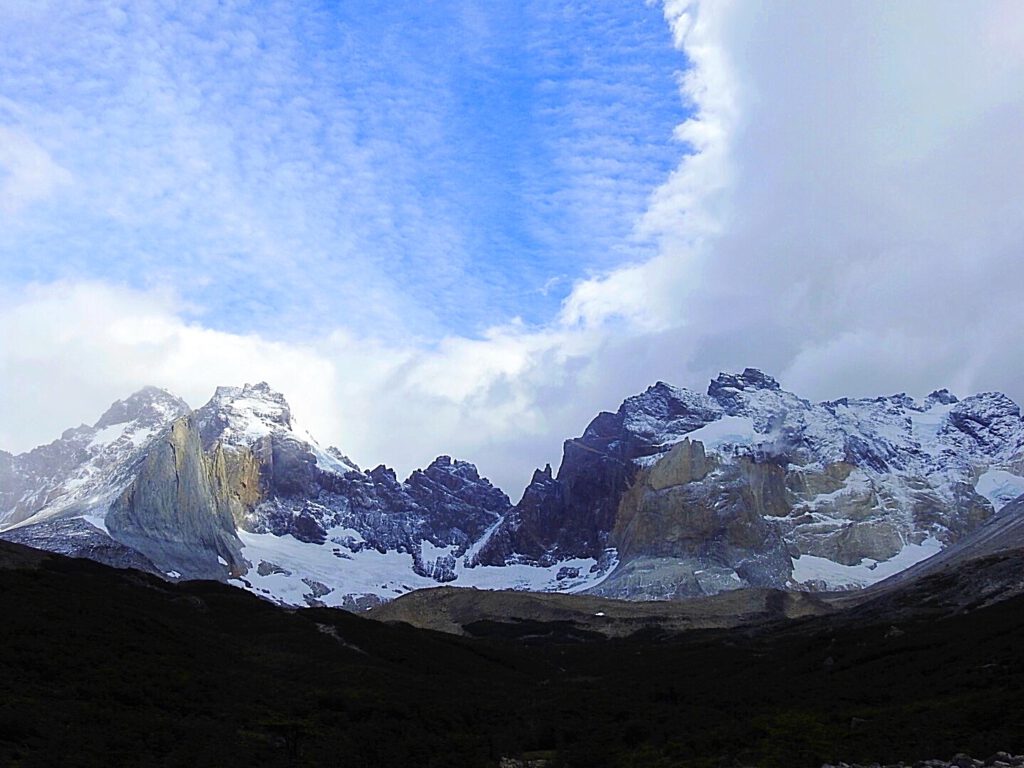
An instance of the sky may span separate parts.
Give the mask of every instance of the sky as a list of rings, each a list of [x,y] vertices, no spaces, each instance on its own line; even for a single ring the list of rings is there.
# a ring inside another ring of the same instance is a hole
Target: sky
[[[442,452],[472,461],[515,499],[535,466],[558,462],[563,439],[579,434],[592,417],[660,379],[699,390],[718,372],[758,366],[807,398],[999,390],[1024,403],[1024,301],[1024,141],[1024,6],[1014,0],[953,3],[556,0],[318,3],[0,1],[0,447],[17,453],[56,438],[65,427],[94,421],[110,402],[148,384],[165,387],[199,407],[218,385],[266,380],[286,394],[297,416],[324,443],[335,444],[364,467],[386,462],[404,475]]]

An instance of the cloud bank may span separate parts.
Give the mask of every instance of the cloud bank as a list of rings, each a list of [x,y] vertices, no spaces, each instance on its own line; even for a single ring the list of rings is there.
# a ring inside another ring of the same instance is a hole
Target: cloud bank
[[[7,295],[0,313],[0,376],[7,404],[0,445],[23,450],[102,410],[108,402],[147,382],[167,386],[199,406],[218,384],[266,379],[285,392],[313,431],[366,466],[385,461],[404,473],[444,451],[471,460],[515,497],[536,464],[558,461],[561,439],[579,433],[591,416],[659,378],[700,389],[718,371],[757,365],[777,376],[786,387],[814,399],[949,387],[961,393],[998,388],[1024,401],[1024,302],[1024,142],[1024,10],[1016,2],[767,4],[671,2],[663,7],[668,30],[691,66],[679,78],[680,95],[692,113],[677,129],[680,163],[651,194],[630,238],[655,244],[650,257],[631,250],[621,265],[575,282],[549,323],[502,322],[473,337],[450,332],[406,343],[339,323],[299,342],[250,333],[213,331],[188,315],[188,301],[150,288],[71,280]]]

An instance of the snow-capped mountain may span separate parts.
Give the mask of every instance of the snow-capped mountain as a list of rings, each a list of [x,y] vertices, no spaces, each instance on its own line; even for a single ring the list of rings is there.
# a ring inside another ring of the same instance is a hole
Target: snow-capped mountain
[[[34,523],[53,516],[82,516],[102,519],[111,502],[130,482],[134,468],[154,437],[175,419],[188,413],[190,409],[184,401],[161,389],[148,386],[124,400],[115,401],[93,426],[82,425],[66,430],[58,440],[17,456],[0,451],[0,527],[9,528],[31,519]]]
[[[660,599],[717,592],[749,585],[801,589],[850,588],[871,584],[955,543],[1024,492],[1024,426],[1017,404],[995,392],[959,400],[943,389],[919,403],[905,395],[812,403],[788,392],[762,372],[747,368],[742,374],[720,374],[703,393],[659,383],[595,418],[580,437],[566,441],[561,468],[538,470],[516,506],[469,463],[442,456],[401,482],[386,466],[363,471],[336,448],[322,446],[296,422],[284,397],[265,384],[218,388],[211,400],[195,411],[169,393],[149,387],[112,406],[94,426],[67,430],[60,440],[17,457],[0,452],[0,529],[4,538],[177,578],[221,578],[283,603],[365,607],[418,588],[446,583],[478,587],[591,592],[620,597]]]
[[[545,563],[569,557],[597,557],[614,550],[619,565],[594,591],[611,596],[660,598],[711,593],[744,585],[812,589],[859,587],[873,583],[934,553],[973,530],[1010,499],[1024,492],[1024,427],[1018,406],[1002,394],[988,392],[961,400],[941,389],[919,403],[904,395],[812,403],[782,389],[774,379],[752,368],[740,374],[720,374],[704,394],[659,383],[595,418],[580,437],[566,442],[559,472],[539,471],[519,504],[481,547],[477,560],[493,565],[511,561]]]

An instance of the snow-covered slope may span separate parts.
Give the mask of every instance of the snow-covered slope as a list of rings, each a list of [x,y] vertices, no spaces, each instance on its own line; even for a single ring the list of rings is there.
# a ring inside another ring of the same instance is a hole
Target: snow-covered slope
[[[205,448],[218,441],[228,448],[253,448],[271,442],[289,442],[304,446],[321,470],[342,474],[359,468],[336,449],[323,449],[309,431],[295,421],[285,397],[262,381],[254,385],[247,384],[242,387],[218,387],[210,401],[196,412],[196,417]]]

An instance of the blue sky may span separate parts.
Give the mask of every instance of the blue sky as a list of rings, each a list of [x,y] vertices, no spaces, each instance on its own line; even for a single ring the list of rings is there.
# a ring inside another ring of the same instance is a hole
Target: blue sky
[[[48,159],[52,189],[39,199],[8,207],[9,223],[0,230],[0,280],[6,286],[94,279],[144,290],[170,291],[183,303],[182,315],[215,329],[295,340],[343,327],[356,333],[431,341],[453,334],[472,336],[517,317],[529,326],[549,322],[577,280],[651,257],[653,246],[634,231],[651,193],[677,163],[685,148],[672,139],[672,129],[686,117],[675,78],[686,59],[674,46],[660,9],[642,2],[539,0],[394,3],[364,0],[350,3],[181,3],[170,12],[162,2],[10,4],[0,32],[0,123]]]

